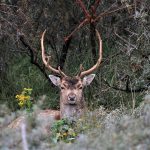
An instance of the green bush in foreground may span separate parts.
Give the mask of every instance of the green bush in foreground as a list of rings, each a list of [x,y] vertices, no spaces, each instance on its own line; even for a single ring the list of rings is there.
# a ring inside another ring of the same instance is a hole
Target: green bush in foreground
[[[74,142],[77,137],[77,131],[76,133],[74,126],[75,128],[75,122],[67,120],[68,119],[61,119],[63,120],[56,121],[53,125],[51,129],[52,135],[51,133],[51,138],[54,143],[56,143],[60,141],[63,141],[67,143],[71,143]]]

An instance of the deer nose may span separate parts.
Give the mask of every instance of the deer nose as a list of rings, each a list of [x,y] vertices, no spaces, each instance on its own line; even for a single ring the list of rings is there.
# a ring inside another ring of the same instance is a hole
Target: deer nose
[[[68,96],[68,100],[73,102],[74,101],[76,100],[76,95],[74,94],[69,94]]]

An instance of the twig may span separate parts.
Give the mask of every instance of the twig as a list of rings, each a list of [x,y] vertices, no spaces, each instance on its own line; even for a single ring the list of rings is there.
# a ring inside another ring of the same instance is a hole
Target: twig
[[[134,93],[142,92],[148,89],[148,86],[144,87],[134,88],[135,89],[131,88],[129,88],[126,84],[126,88],[124,89],[120,88],[116,86],[111,86],[107,80],[105,79],[102,80],[106,83],[104,84],[107,84],[107,86],[116,90],[122,91],[128,93],[136,92]]]
[[[105,16],[109,15],[113,13],[121,10],[127,8],[127,6],[124,6],[119,8],[108,12],[108,11],[102,13],[95,18],[97,19],[94,19],[94,22],[96,22],[101,18]],[[130,7],[134,6],[135,5],[130,5]]]
[[[90,16],[90,15],[86,8],[85,7],[84,2],[83,4],[82,0],[76,0],[76,1],[79,5],[83,11],[85,15],[86,18],[89,18]]]
[[[130,45],[134,48],[137,49],[137,47],[126,40],[120,36],[115,32],[115,35],[123,41],[129,45]]]
[[[89,20],[88,19],[84,19],[71,33],[66,37],[64,39],[66,43],[70,38],[71,38],[73,34],[83,26],[89,22]]]
[[[3,3],[0,4],[1,6],[5,6],[3,5],[12,7],[16,8],[14,7],[18,8],[18,6],[11,5]]]
[[[40,65],[37,61],[37,54],[36,50],[31,47],[25,39],[24,36],[21,35],[19,38],[20,38],[20,40],[24,46],[30,53],[30,62],[40,69],[40,70],[48,80],[50,82],[51,84],[51,82],[48,76],[44,67]]]
[[[96,11],[98,6],[101,1],[102,0],[96,0],[94,4],[94,5],[91,6],[91,10],[94,16],[95,14],[96,16]]]
[[[71,38],[76,31],[80,29],[80,28],[86,24],[90,24],[89,23],[93,24],[99,20],[101,18],[108,15],[123,9],[128,8],[125,6],[121,7],[117,9],[110,11],[109,11],[112,6],[106,11],[102,13],[96,17],[93,18],[89,13],[89,11],[88,13],[82,1],[81,0],[77,0],[77,1],[80,5],[81,6],[83,11],[84,11],[85,15],[85,19],[82,21],[80,23],[68,36],[64,38],[65,42]],[[96,4],[98,5],[98,3],[101,1],[97,0],[97,3],[96,2],[95,7],[97,7]],[[130,7],[132,6],[134,5],[130,5]]]

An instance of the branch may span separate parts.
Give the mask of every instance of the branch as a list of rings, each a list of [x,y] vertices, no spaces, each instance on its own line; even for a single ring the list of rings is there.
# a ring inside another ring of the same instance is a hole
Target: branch
[[[86,17],[72,32],[66,37],[64,38],[65,42],[68,40],[69,40],[69,37],[70,39],[77,30],[78,30],[83,26],[89,23],[93,23],[92,24],[96,22],[103,17],[113,13],[121,10],[126,8],[128,7],[124,6],[122,7],[121,7],[117,9],[110,11],[108,11],[109,9],[106,11],[97,16],[95,19],[91,18],[91,15],[90,17]],[[101,1],[99,0],[97,0],[96,3],[97,4]],[[81,6],[81,3],[84,5],[80,0],[79,1]],[[134,5],[129,5],[132,6]]]
[[[85,6],[83,2],[81,1],[83,0],[76,0],[76,4],[77,2],[81,8],[82,9],[84,13],[86,18],[90,18],[90,15]]]
[[[91,6],[91,10],[94,15],[96,14],[96,11],[98,6],[101,1],[102,0],[96,0],[94,4],[94,5]]]
[[[133,48],[137,49],[137,47],[126,40],[115,32],[115,35],[119,38],[124,42],[128,44],[129,46],[130,44]]]
[[[62,50],[59,61],[59,64],[57,65],[57,69],[59,65],[61,70],[62,70],[64,66],[66,59],[68,51],[68,49],[70,45],[72,38],[69,38],[64,44]]]
[[[30,53],[30,59],[31,57],[30,62],[36,66],[36,68],[37,66],[39,70],[43,73],[46,78],[46,80],[47,78],[49,82],[50,80],[46,72],[44,67],[40,65],[37,61],[37,54],[36,50],[32,48],[24,38],[25,37],[21,35],[20,37],[19,37],[21,42],[24,46]]]
[[[66,43],[73,35],[73,34],[83,26],[89,22],[89,20],[88,19],[84,19],[71,33],[66,37],[64,39]]]
[[[103,17],[109,15],[113,13],[121,10],[127,8],[127,6],[123,6],[119,8],[118,9],[112,10],[108,12],[108,11],[102,13],[96,17],[93,21],[96,22]],[[134,4],[132,5],[130,5],[130,7],[134,6]]]
[[[135,93],[146,91],[144,90],[148,90],[148,88],[150,85],[145,86],[147,87],[142,87],[134,88],[134,89],[129,87],[129,81],[127,78],[126,87],[125,89],[120,88],[116,86],[111,86],[107,80],[105,79],[103,79],[103,80],[107,86],[116,90],[122,91],[128,93],[137,92]]]

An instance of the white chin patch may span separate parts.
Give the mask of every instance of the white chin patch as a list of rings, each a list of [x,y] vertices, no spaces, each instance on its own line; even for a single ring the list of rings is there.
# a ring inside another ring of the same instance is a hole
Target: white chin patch
[[[67,103],[74,105],[72,104],[76,104],[76,102],[74,101],[70,101]]]

